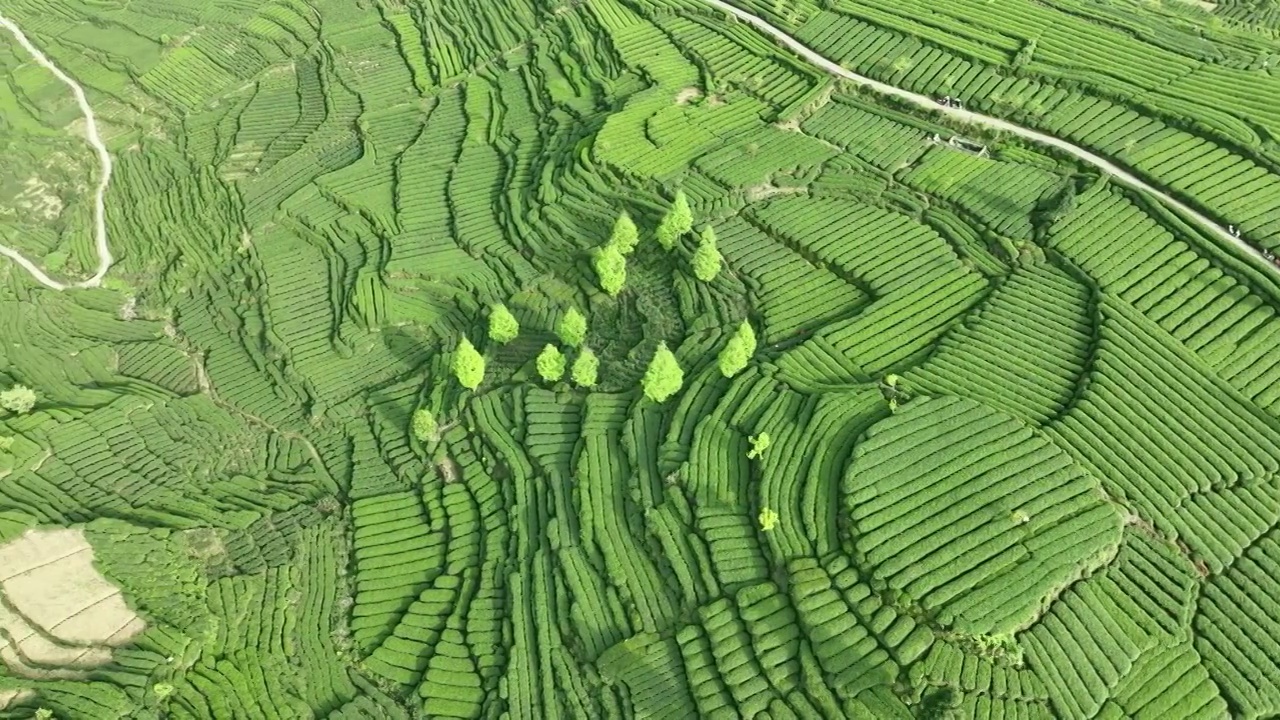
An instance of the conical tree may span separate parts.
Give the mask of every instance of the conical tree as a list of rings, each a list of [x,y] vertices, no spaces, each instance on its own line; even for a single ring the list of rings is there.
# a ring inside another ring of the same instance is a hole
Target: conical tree
[[[626,260],[622,253],[611,243],[596,250],[593,260],[594,268],[598,276],[600,287],[611,296],[616,296],[625,284],[626,276]]]
[[[483,382],[485,371],[485,361],[482,355],[478,352],[469,339],[464,337],[460,342],[454,353],[452,366],[456,377],[462,386],[470,390],[475,390]]]
[[[682,388],[684,376],[683,371],[674,355],[667,347],[665,343],[659,343],[652,359],[642,379],[642,387],[645,394],[649,399],[657,403],[663,403]]]
[[[554,344],[546,344],[536,360],[536,366],[539,374],[547,383],[553,383],[559,380],[564,374],[566,367],[566,361],[562,352]]]
[[[694,253],[692,260],[694,275],[703,282],[711,282],[719,273],[722,263],[722,257],[718,250],[714,231],[710,226],[706,226],[701,233],[698,246]]]
[[[489,315],[488,334],[490,339],[501,344],[509,343],[517,337],[520,329],[518,321],[504,304],[499,303],[492,306]]]
[[[584,342],[587,331],[587,320],[576,307],[570,307],[557,323],[556,330],[557,335],[564,344],[571,347],[579,347]]]
[[[748,364],[750,356],[741,338],[735,334],[729,340],[717,357],[719,369],[725,378],[732,378],[744,369]]]
[[[744,320],[719,354],[718,359],[719,368],[725,377],[732,377],[745,369],[756,349],[756,340],[754,331],[748,322]]]
[[[588,388],[594,387],[597,383],[598,378],[599,360],[593,351],[588,347],[583,347],[574,362],[571,369],[571,375],[574,383],[581,387]]]
[[[620,253],[625,256],[630,254],[638,244],[638,229],[634,222],[626,211],[622,211],[616,219],[611,235],[609,244],[617,248]]]
[[[681,236],[691,231],[693,223],[693,215],[683,190],[678,190],[670,207],[657,229],[657,239],[660,245],[669,251]]]

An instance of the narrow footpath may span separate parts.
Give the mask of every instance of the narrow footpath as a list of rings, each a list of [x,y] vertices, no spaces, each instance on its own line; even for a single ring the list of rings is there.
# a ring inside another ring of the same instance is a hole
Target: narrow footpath
[[[1058,149],[1102,171],[1125,185],[1149,193],[1214,236],[1245,251],[1276,278],[1280,278],[1280,269],[1263,255],[1262,251],[1229,231],[1208,217],[1167,193],[1151,185],[1103,157],[1059,138],[994,117],[941,104],[932,98],[872,79],[853,72],[819,54],[787,33],[755,15],[721,0],[701,0],[707,4],[748,23],[777,40],[812,64],[831,74],[869,88],[881,94],[901,99],[924,109],[936,111],[965,122],[1007,132],[1037,143]]]
[[[97,155],[101,167],[94,197],[93,220],[94,239],[98,258],[98,264],[94,275],[86,280],[72,283],[65,283],[52,279],[44,271],[13,248],[0,245],[0,254],[11,259],[31,274],[38,282],[54,290],[95,287],[99,286],[114,261],[108,243],[105,219],[104,195],[109,184],[113,168],[112,160],[99,134],[95,116],[87,100],[82,87],[48,59],[38,48],[34,46],[17,25],[4,16],[0,14],[0,26],[12,33],[18,44],[31,54],[37,63],[51,72],[62,82],[70,87],[85,119],[85,136]]]

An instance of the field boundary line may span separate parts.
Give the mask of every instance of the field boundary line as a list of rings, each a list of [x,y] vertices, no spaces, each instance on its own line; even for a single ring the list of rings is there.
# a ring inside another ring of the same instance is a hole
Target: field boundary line
[[[1189,218],[1216,237],[1235,246],[1263,265],[1274,278],[1280,278],[1280,269],[1257,248],[1229,231],[1207,216],[1166,192],[1155,187],[1107,159],[1088,150],[1060,138],[1001,119],[964,109],[945,105],[928,96],[914,92],[858,74],[827,58],[762,18],[722,0],[700,0],[705,3],[751,25],[774,38],[812,64],[831,74],[848,80],[882,94],[901,99],[923,109],[932,110],[965,122],[1007,132],[1037,143],[1059,149],[1096,168],[1129,187],[1147,192],[1174,210]]]
[[[41,284],[55,290],[98,287],[114,261],[107,239],[104,196],[113,171],[113,162],[99,134],[94,113],[88,102],[82,87],[45,56],[43,52],[33,44],[14,22],[0,13],[0,26],[8,30],[37,63],[54,74],[60,81],[69,86],[86,121],[84,131],[86,139],[93,148],[98,157],[101,169],[94,199],[93,219],[95,244],[98,257],[98,264],[94,275],[85,280],[72,283],[64,283],[53,279],[34,263],[12,248],[0,244],[0,254],[11,259],[26,270]]]

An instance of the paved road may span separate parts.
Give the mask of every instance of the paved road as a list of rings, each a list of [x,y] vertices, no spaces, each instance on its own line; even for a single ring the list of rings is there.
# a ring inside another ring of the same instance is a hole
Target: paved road
[[[1265,258],[1262,252],[1193,208],[1149,184],[1108,160],[1085,149],[1053,136],[1017,125],[1001,119],[962,109],[945,106],[931,98],[854,73],[814,51],[782,30],[755,15],[720,0],[701,0],[707,4],[724,11],[770,35],[814,65],[831,74],[870,88],[879,93],[898,98],[925,109],[937,111],[966,122],[1004,131],[1038,143],[1059,149],[1100,170],[1126,185],[1148,192],[1193,221],[1214,236],[1234,245],[1255,258],[1276,277],[1280,279],[1280,268]]]
[[[97,154],[101,168],[94,198],[93,225],[95,243],[99,261],[95,274],[87,280],[68,284],[52,279],[41,269],[14,249],[0,245],[0,255],[8,257],[25,269],[40,283],[55,290],[64,290],[70,287],[98,287],[114,261],[108,244],[105,218],[104,195],[110,181],[113,167],[112,160],[99,134],[95,117],[81,86],[50,61],[38,48],[34,46],[16,24],[0,14],[0,26],[8,30],[25,50],[32,55],[37,63],[50,71],[61,81],[70,87],[86,121],[85,132],[86,138]]]

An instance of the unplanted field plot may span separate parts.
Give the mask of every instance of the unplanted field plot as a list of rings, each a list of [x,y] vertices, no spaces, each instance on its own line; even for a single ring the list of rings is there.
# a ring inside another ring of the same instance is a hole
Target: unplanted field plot
[[[3,11],[85,88],[115,161],[105,216],[116,260],[102,287],[57,293],[8,268],[0,280],[0,718],[135,719],[849,718],[1265,719],[1280,713],[1280,354],[1280,283],[1156,201],[1038,148],[895,106],[839,80],[700,0],[143,2],[10,0]],[[1189,6],[885,1],[736,1],[859,72],[1012,119],[1108,156],[1264,246],[1276,236],[1265,21],[1223,2],[1219,24]],[[0,177],[20,202],[28,246],[92,251],[74,182],[27,184],[33,166],[67,174],[57,147],[31,142]],[[49,134],[29,68],[5,62],[0,140]]]
[[[93,565],[93,550],[79,529],[35,529],[0,545],[0,627],[6,642],[0,650],[0,660],[16,675],[30,677],[74,677],[111,662],[113,648],[126,645],[144,630],[147,623],[128,607],[119,588],[106,581]]]

